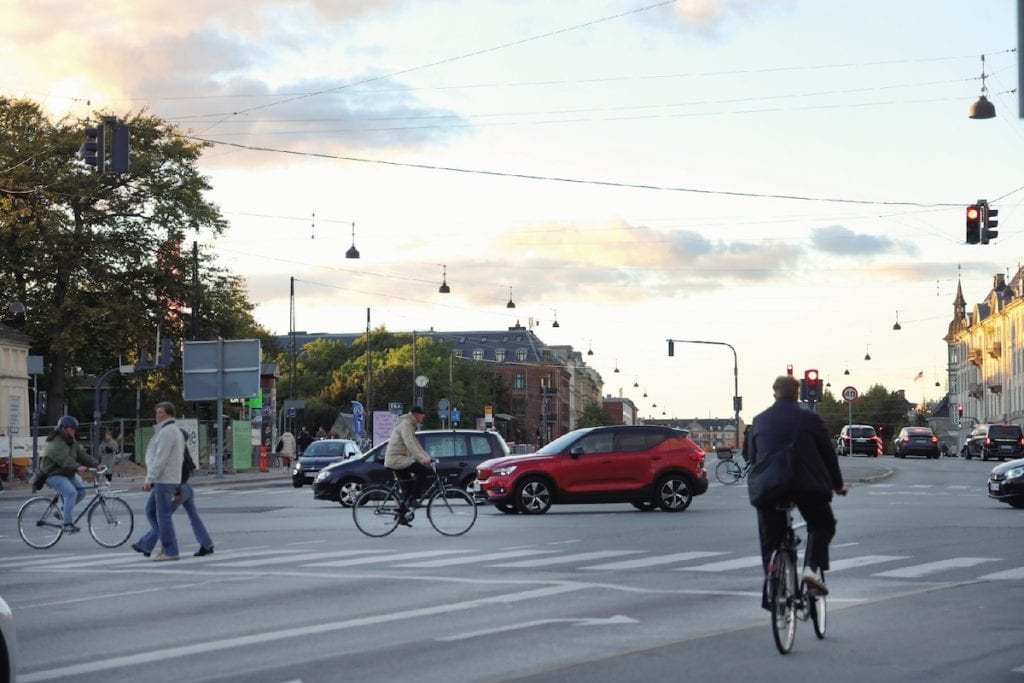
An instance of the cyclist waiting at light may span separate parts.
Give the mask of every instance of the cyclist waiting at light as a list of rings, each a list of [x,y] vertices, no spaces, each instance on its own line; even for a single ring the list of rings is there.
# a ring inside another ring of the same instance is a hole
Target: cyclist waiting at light
[[[78,532],[79,528],[73,524],[73,507],[87,495],[85,485],[78,473],[98,464],[75,439],[78,422],[74,417],[65,415],[61,417],[56,427],[46,439],[45,451],[40,464],[40,470],[47,475],[46,484],[59,493],[63,500],[63,526],[65,532]]]
[[[432,460],[415,437],[416,430],[426,416],[421,406],[414,406],[408,413],[398,418],[385,451],[384,465],[403,481],[406,495],[402,505],[403,510],[407,505],[416,506],[426,486],[427,477],[433,475],[430,467]],[[408,525],[403,514],[400,523]]]
[[[764,465],[771,469],[772,455],[778,453],[789,443],[793,444],[793,469],[787,499],[796,505],[807,524],[807,545],[805,551],[805,566],[802,579],[811,590],[827,596],[823,571],[829,569],[829,545],[836,531],[836,522],[830,503],[834,492],[844,494],[848,487],[844,483],[835,451],[822,418],[816,413],[798,406],[799,381],[791,376],[779,376],[773,384],[775,404],[754,418],[744,450],[751,467],[755,467],[759,459],[769,458]],[[772,553],[782,539],[787,527],[786,511],[778,507],[779,501],[757,505],[757,513],[761,550],[767,585],[767,568]],[[763,608],[771,609],[763,592]]]

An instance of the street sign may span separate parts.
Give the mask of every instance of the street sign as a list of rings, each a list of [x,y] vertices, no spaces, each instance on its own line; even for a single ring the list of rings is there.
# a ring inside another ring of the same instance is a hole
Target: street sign
[[[231,399],[244,399],[259,395],[261,352],[260,341],[256,339],[185,342],[183,357],[183,398],[187,401],[197,401]]]
[[[857,399],[859,394],[856,388],[852,386],[844,387],[841,394],[843,399],[848,402],[851,402]]]

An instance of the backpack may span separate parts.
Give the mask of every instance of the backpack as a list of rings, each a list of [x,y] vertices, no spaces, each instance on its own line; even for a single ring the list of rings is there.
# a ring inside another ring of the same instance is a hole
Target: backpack
[[[191,473],[197,469],[188,446],[189,439],[189,435],[187,431],[181,428],[179,428],[185,440],[184,443],[184,455],[182,463],[181,479],[181,483],[186,483],[189,479]]]

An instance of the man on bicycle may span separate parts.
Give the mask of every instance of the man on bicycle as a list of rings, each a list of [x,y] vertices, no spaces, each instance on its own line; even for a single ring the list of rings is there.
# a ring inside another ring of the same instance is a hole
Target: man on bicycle
[[[399,417],[395,425],[386,448],[384,465],[403,481],[406,494],[400,511],[404,513],[408,506],[416,507],[426,486],[427,477],[433,475],[430,467],[432,460],[415,437],[415,432],[426,416],[421,406],[414,406],[408,413]],[[400,523],[409,526],[403,513],[400,517]]]
[[[45,451],[40,464],[40,471],[46,475],[46,484],[58,492],[63,498],[63,526],[65,532],[78,532],[79,528],[73,524],[73,507],[84,498],[86,493],[85,485],[78,473],[84,471],[89,467],[96,467],[96,462],[76,440],[78,422],[73,416],[65,415],[60,418],[56,427],[46,439]]]
[[[822,419],[817,413],[802,408],[798,403],[800,382],[791,375],[779,376],[773,384],[775,404],[754,418],[744,450],[752,468],[762,459],[767,459],[762,467],[773,468],[773,456],[792,443],[793,465],[787,499],[796,505],[807,524],[807,542],[802,580],[810,589],[824,596],[828,593],[822,571],[829,569],[829,545],[836,531],[836,521],[830,505],[833,493],[845,494],[848,486],[844,483],[835,452]],[[779,507],[780,500],[756,505],[762,558],[767,586],[767,571],[770,558],[786,531],[787,521],[786,509]],[[762,607],[771,610],[764,592]]]

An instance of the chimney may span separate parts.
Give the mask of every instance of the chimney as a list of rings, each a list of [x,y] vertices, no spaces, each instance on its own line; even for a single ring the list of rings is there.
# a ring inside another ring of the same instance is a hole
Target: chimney
[[[995,274],[993,282],[993,289],[998,292],[1002,291],[1006,287],[1005,276],[1004,274]]]

